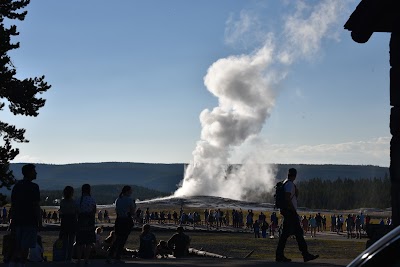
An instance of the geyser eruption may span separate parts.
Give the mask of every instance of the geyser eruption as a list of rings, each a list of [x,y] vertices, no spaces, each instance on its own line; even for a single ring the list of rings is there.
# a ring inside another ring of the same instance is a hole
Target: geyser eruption
[[[185,175],[180,188],[173,194],[176,196],[208,195],[243,200],[253,199],[272,189],[275,183],[274,170],[260,158],[250,157],[239,165],[229,165],[232,149],[238,147],[250,138],[258,136],[264,124],[271,114],[281,81],[286,77],[288,66],[297,59],[307,57],[316,52],[319,48],[322,37],[326,35],[328,31],[335,21],[341,6],[341,1],[324,1],[311,8],[302,3],[296,1],[297,6],[294,15],[286,17],[283,27],[281,40],[276,39],[273,33],[266,34],[266,40],[260,48],[247,55],[230,56],[218,60],[210,66],[204,79],[204,83],[208,90],[218,98],[219,105],[212,110],[205,109],[200,115],[200,120],[202,128],[201,139],[193,152],[193,159],[186,169]]]

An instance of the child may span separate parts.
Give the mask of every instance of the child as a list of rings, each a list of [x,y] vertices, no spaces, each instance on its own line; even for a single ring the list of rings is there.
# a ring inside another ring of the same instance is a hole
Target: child
[[[265,238],[266,238],[267,232],[267,230],[269,226],[267,222],[265,220],[262,224],[261,229],[262,233],[262,237]]]

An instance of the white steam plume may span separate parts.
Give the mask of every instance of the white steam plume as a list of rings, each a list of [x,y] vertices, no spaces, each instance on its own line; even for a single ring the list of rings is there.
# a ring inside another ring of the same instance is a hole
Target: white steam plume
[[[181,186],[173,195],[178,196],[207,195],[238,199],[249,199],[249,191],[253,197],[272,190],[274,183],[274,170],[269,166],[256,157],[250,157],[239,166],[229,166],[231,150],[239,146],[249,138],[259,134],[264,124],[271,114],[280,82],[287,76],[286,67],[293,63],[296,59],[306,58],[318,51],[322,38],[326,36],[337,18],[342,2],[329,0],[321,2],[316,6],[310,8],[302,2],[296,6],[296,11],[293,15],[286,18],[283,33],[283,41],[277,45],[277,41],[272,33],[266,35],[266,40],[261,48],[248,55],[232,56],[218,60],[210,66],[204,79],[204,83],[208,90],[218,98],[220,104],[211,111],[207,109],[201,112],[200,119],[202,128],[201,139],[193,152],[193,159],[187,168]]]

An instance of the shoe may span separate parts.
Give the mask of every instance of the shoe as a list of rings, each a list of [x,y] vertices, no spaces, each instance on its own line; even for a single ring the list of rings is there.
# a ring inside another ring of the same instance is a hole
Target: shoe
[[[320,255],[306,254],[307,255],[303,256],[304,262],[306,262],[317,259],[319,256]]]
[[[276,260],[276,262],[291,262],[292,260],[288,258],[287,258],[284,256],[280,256],[278,257],[277,255]]]

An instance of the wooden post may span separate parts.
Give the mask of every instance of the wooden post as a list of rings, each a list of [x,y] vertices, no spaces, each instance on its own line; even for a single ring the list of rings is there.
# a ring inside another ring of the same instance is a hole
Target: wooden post
[[[392,137],[390,147],[390,166],[391,188],[392,221],[393,227],[400,225],[400,31],[393,31],[391,35],[390,46],[390,102],[391,107],[390,122],[390,130]]]

